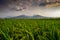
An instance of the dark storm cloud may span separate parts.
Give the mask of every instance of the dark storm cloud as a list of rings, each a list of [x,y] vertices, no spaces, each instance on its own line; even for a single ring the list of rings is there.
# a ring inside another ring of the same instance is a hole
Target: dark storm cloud
[[[44,15],[46,14],[40,13],[41,9],[42,11],[47,13],[48,17],[50,14],[53,16],[50,12],[46,12],[50,10],[48,10],[44,7],[48,4],[53,3],[51,4],[58,2],[55,0],[0,0],[0,17],[12,16],[16,16],[24,14],[31,15],[36,15],[34,14],[38,15],[36,14]],[[57,1],[60,2],[60,0]],[[42,9],[41,7],[42,5]],[[60,10],[60,9],[59,8],[59,10]],[[48,16],[48,14],[49,14],[49,15]]]
[[[19,4],[18,5],[22,4],[25,5],[23,4],[28,5],[26,4],[35,5],[40,5],[42,3],[46,3],[46,1],[55,2],[56,0],[0,0],[0,4],[8,4],[6,3],[13,4],[17,4],[15,5]],[[58,0],[59,2],[60,0]]]
[[[0,0],[0,5],[4,5],[7,4],[7,0]]]
[[[22,10],[23,9],[29,9],[31,7],[41,6],[45,6],[47,4],[46,1],[53,2],[57,1],[55,0],[0,0],[0,7],[2,4],[4,8],[6,5],[7,9],[8,7],[14,9]],[[60,1],[60,0],[57,0],[59,1]]]
[[[5,0],[0,0],[0,3],[1,5],[5,3]]]
[[[9,8],[15,10],[19,10],[20,11],[24,9],[30,9],[31,7],[35,8],[34,7],[40,6],[38,7],[43,6],[44,6],[48,4],[48,3],[55,2],[58,0],[56,0],[0,0],[0,10],[4,10],[5,8]],[[58,1],[59,3],[60,1],[60,0],[59,0]],[[47,1],[48,1],[48,2],[47,3]]]
[[[8,1],[6,0],[0,0],[0,12],[2,12],[2,11],[6,9],[4,8],[7,8]],[[0,14],[1,14],[2,13],[0,13]]]
[[[9,7],[11,7],[12,9],[23,10],[23,9],[28,9],[32,7],[37,7],[37,6],[40,6],[40,4],[45,5],[43,4],[45,1],[44,0],[9,0]],[[42,3],[43,2],[43,3]]]
[[[38,1],[37,3],[36,0],[0,0],[0,11],[1,9],[4,10],[2,9],[6,7],[7,9],[8,7],[15,10],[18,9],[16,10],[28,9],[33,6],[36,5],[34,6],[38,5]]]

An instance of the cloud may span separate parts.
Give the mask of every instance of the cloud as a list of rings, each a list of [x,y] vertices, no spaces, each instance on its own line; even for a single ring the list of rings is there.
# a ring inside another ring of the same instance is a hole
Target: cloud
[[[48,16],[48,17],[58,17],[59,16],[60,17],[59,15],[60,15],[59,13],[60,13],[59,11],[60,9],[59,8],[57,9],[57,7],[56,8],[47,9],[47,8],[45,8],[45,5],[47,5],[45,0],[0,0],[0,17],[6,17],[7,16],[29,15],[30,17],[31,15],[42,15],[42,16]],[[54,2],[55,0],[49,0],[50,2]],[[55,13],[56,10],[56,13]],[[59,0],[60,1],[60,0]],[[43,5],[43,6],[42,6]],[[41,6],[42,6],[42,7]],[[59,9],[59,10],[58,9]]]

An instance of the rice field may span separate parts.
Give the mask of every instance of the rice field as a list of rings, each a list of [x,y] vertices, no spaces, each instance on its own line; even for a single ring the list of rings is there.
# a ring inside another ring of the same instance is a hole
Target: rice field
[[[0,19],[0,40],[60,40],[60,19]]]

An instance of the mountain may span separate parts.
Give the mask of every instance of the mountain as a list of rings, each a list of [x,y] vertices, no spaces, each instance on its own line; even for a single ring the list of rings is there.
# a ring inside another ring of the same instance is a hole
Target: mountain
[[[11,9],[16,11],[20,11],[31,8],[31,7],[35,7],[40,6],[38,7],[43,6],[45,7],[47,5],[51,5],[49,6],[54,5],[55,7],[56,3],[59,3],[60,6],[60,0],[7,0],[6,4],[7,4],[10,9],[11,7]]]
[[[39,15],[35,15],[31,17],[34,18],[38,18],[36,19],[42,18],[46,18],[46,17]]]
[[[30,19],[37,19],[44,18],[48,18],[40,15],[37,15],[29,16],[23,15],[19,15],[21,16],[10,17],[12,18],[16,18],[20,19],[18,18],[23,19],[27,19],[25,18]]]
[[[23,15],[19,15],[21,16],[11,17],[14,18],[30,18],[30,16]]]

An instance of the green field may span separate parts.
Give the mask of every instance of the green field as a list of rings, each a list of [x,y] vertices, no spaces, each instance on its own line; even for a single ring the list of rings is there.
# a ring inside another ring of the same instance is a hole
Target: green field
[[[0,40],[60,40],[60,19],[0,19]]]

